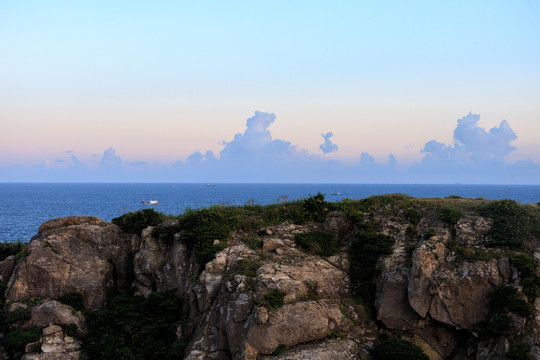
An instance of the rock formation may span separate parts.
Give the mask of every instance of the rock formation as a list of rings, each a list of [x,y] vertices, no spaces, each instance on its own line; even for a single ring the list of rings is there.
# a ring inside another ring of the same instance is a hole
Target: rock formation
[[[30,318],[18,323],[21,328],[36,326],[42,329],[41,343],[29,344],[23,359],[73,359],[79,356],[82,342],[65,334],[60,325],[75,324],[79,335],[87,331],[84,315],[57,301],[65,293],[80,292],[88,309],[95,310],[105,306],[108,289],[133,287],[136,295],[146,296],[152,293],[172,290],[185,299],[186,322],[178,332],[188,340],[184,359],[370,359],[370,352],[383,335],[392,337],[398,334],[421,347],[430,359],[503,359],[511,344],[503,337],[488,339],[478,332],[493,319],[492,296],[496,288],[507,286],[516,290],[521,298],[520,271],[509,259],[509,252],[483,247],[491,228],[491,221],[471,211],[451,226],[438,219],[434,210],[427,209],[418,224],[408,223],[402,209],[383,208],[363,214],[364,220],[378,223],[377,232],[390,235],[395,241],[390,253],[379,257],[375,279],[374,305],[357,303],[349,274],[350,264],[348,249],[359,227],[341,212],[330,213],[324,222],[298,225],[287,222],[259,230],[260,247],[249,246],[244,231],[234,231],[221,251],[208,264],[198,264],[181,231],[176,232],[172,241],[157,237],[150,226],[139,235],[126,234],[115,225],[90,217],[72,217],[52,220],[44,223],[16,262],[13,257],[0,263],[1,278],[10,276],[6,293],[9,313],[29,307],[25,303],[37,297],[44,300],[31,308]],[[340,249],[333,256],[317,256],[298,248],[294,235],[312,230],[325,231],[340,239]],[[516,335],[531,347],[530,358],[540,354],[539,311],[534,309],[532,316],[521,316],[506,310]],[[177,220],[168,220],[160,226],[173,229],[179,226]],[[540,308],[538,297],[534,302],[536,309]],[[283,303],[273,304],[276,297]]]

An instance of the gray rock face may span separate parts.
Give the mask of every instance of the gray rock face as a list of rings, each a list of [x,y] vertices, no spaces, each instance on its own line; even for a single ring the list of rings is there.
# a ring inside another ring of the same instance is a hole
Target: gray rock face
[[[62,295],[69,292],[79,292],[83,294],[86,308],[97,309],[101,307],[105,301],[107,289],[114,285],[125,286],[131,282],[131,275],[132,271],[128,253],[130,246],[130,239],[115,225],[104,222],[98,218],[84,217],[71,217],[51,220],[40,227],[40,233],[34,237],[28,246],[28,255],[18,263],[10,279],[6,293],[6,298],[10,301],[24,301],[32,297],[57,299]]]
[[[42,328],[51,323],[65,325],[73,324],[77,325],[78,333],[82,336],[87,330],[86,321],[84,317],[81,313],[74,310],[71,306],[63,304],[55,300],[47,300],[31,309],[31,319],[22,326],[25,327],[36,326]]]

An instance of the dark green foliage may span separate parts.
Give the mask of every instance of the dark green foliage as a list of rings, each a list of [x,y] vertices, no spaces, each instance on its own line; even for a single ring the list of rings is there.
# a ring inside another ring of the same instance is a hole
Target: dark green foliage
[[[168,226],[164,227],[162,222],[160,225],[155,226],[152,230],[152,236],[157,238],[161,241],[166,242],[164,243],[169,243],[173,242],[174,238],[174,235],[180,231],[180,230],[179,226]]]
[[[0,261],[1,261],[8,257],[8,256],[15,255],[21,251],[26,244],[21,241],[18,241],[14,242],[0,242]]]
[[[176,329],[182,318],[182,300],[171,291],[166,293],[154,293],[147,298],[128,296],[118,296],[111,299],[106,307],[88,316],[89,334],[85,342],[87,351],[92,359],[131,359],[135,360],[154,359],[183,359],[183,346],[176,337]]]
[[[28,320],[31,318],[31,308],[27,307],[28,308],[24,308],[20,307],[10,312],[7,318],[7,322],[11,323]]]
[[[511,262],[518,269],[520,278],[520,285],[523,286],[523,290],[524,294],[531,298],[536,297],[539,291],[540,287],[540,277],[536,273],[536,263],[534,259],[530,256],[524,253],[520,253],[509,257]]]
[[[493,220],[493,225],[490,233],[492,241],[491,242],[493,246],[502,245],[506,245],[516,247],[521,246],[529,237],[531,232],[533,216],[530,212],[525,209],[527,208],[513,200],[501,200],[494,201],[486,205],[482,210],[483,215]]]
[[[339,247],[339,243],[337,239],[331,234],[326,232],[317,230],[314,230],[309,232],[295,234],[295,240],[298,247],[312,254],[323,256],[329,256],[334,255],[338,251]]]
[[[325,220],[328,213],[330,207],[329,203],[325,201],[325,195],[319,192],[315,195],[311,195],[307,198],[304,199],[302,203],[307,217],[317,222],[321,222]]]
[[[429,360],[429,357],[423,352],[421,348],[414,344],[408,341],[401,339],[390,339],[381,343],[375,347],[372,353],[374,360]]]
[[[133,212],[126,213],[119,217],[112,219],[112,223],[113,223],[120,227],[125,232],[137,234],[141,234],[142,230],[149,226],[156,226],[160,224],[165,217],[165,215],[150,208],[151,209],[144,209]]]
[[[69,323],[71,324],[63,325],[62,326],[63,330],[65,334],[71,337],[76,337],[77,333],[78,327],[75,323]]]
[[[454,252],[455,256],[455,260],[458,264],[464,261],[474,262],[472,261],[488,261],[500,257],[500,253],[499,252],[478,247],[463,247],[459,242],[455,240],[451,240],[448,244],[448,249]]]
[[[316,301],[319,300],[318,290],[318,286],[316,283],[312,283],[308,281],[304,281],[305,287],[306,285],[307,290],[302,296],[299,300],[302,301],[308,301],[312,300]]]
[[[279,344],[277,348],[270,354],[273,356],[277,356],[283,353],[286,349],[286,345],[282,344]]]
[[[256,272],[258,268],[262,265],[262,262],[259,260],[247,258],[239,262],[237,266],[237,273],[249,277],[256,277],[257,273]]]
[[[464,198],[458,195],[451,195],[444,198],[449,199],[462,199]]]
[[[434,229],[428,229],[428,231],[427,232],[423,234],[423,238],[426,239],[428,239],[434,236],[436,236],[436,233]]]
[[[185,241],[194,249],[196,261],[203,265],[212,260],[217,252],[223,249],[223,245],[214,245],[214,240],[225,241],[229,236],[234,226],[238,220],[236,216],[232,214],[223,207],[215,206],[207,209],[195,210],[189,210],[179,218],[181,233],[181,238]]]
[[[9,331],[2,340],[2,345],[6,347],[9,351],[16,352],[24,352],[25,346],[29,343],[35,342],[39,340],[41,335],[41,330],[37,327],[30,327],[32,328],[24,329],[16,328]]]
[[[447,224],[451,225],[455,225],[463,216],[463,214],[461,210],[453,208],[448,207],[444,207],[440,209],[439,208],[438,215],[439,219]]]
[[[529,358],[529,353],[531,349],[530,345],[526,342],[522,341],[520,341],[511,345],[508,352],[506,353],[506,357],[511,360],[528,360]]]
[[[279,309],[280,308],[284,305],[284,301],[285,293],[277,289],[273,289],[273,290],[265,294],[263,300],[258,300],[258,305],[266,308],[269,310]]]
[[[499,313],[509,311],[524,317],[529,316],[532,312],[531,308],[527,301],[521,298],[518,293],[516,289],[510,286],[500,286],[502,287],[497,287],[491,297],[491,303],[493,307],[494,312]]]
[[[381,255],[391,253],[393,245],[395,241],[392,237],[382,234],[378,234],[359,232],[356,235],[356,239],[352,245],[349,254],[351,263],[349,273],[351,278],[353,293],[363,298],[366,303],[371,304],[374,296],[373,289],[373,279],[376,274],[375,268],[378,259]]]
[[[500,336],[506,336],[511,335],[513,329],[511,324],[512,320],[508,315],[504,314],[495,314],[488,323],[483,323],[479,330],[480,334],[483,338],[490,339],[496,338]]]
[[[249,248],[253,250],[262,249],[263,247],[263,239],[257,236],[247,236],[243,238],[242,239],[242,240]]]
[[[83,311],[85,310],[84,301],[84,297],[81,293],[75,292],[69,292],[71,293],[66,293],[58,298],[58,302],[59,301],[64,304],[68,305],[72,307],[76,310],[79,311]]]
[[[406,220],[415,225],[418,224],[422,216],[421,212],[414,208],[407,208],[405,211],[405,216]]]

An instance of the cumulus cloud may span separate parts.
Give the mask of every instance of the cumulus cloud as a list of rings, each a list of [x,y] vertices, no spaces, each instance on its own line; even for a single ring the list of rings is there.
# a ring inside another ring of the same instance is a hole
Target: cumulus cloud
[[[429,141],[421,151],[426,154],[422,162],[430,164],[465,164],[463,163],[482,164],[503,163],[506,156],[516,149],[510,143],[517,139],[515,132],[510,127],[507,121],[503,120],[498,127],[494,127],[487,131],[479,126],[480,115],[470,113],[457,121],[457,125],[453,133],[454,144],[446,145],[435,140]]]
[[[134,181],[209,182],[300,182],[308,183],[319,182],[341,183],[467,183],[538,184],[540,180],[540,164],[529,160],[512,163],[507,162],[506,158],[516,148],[511,144],[518,138],[507,121],[503,121],[497,126],[487,130],[481,127],[479,115],[470,113],[457,120],[452,143],[448,144],[435,140],[427,141],[421,151],[423,158],[412,166],[401,167],[394,154],[389,154],[386,162],[377,160],[365,150],[353,165],[310,153],[286,140],[273,138],[269,129],[276,119],[275,114],[258,111],[246,121],[245,131],[234,135],[230,141],[224,141],[222,150],[217,155],[210,151],[196,150],[184,161],[179,161],[172,164],[147,163],[135,160],[125,163],[112,147],[103,152],[98,166],[87,166],[72,153],[69,162],[48,162],[32,168],[14,167],[0,169],[0,181],[81,181],[115,181],[130,182]],[[337,150],[337,146],[331,142],[332,132],[321,134],[325,142],[319,147],[325,153]]]
[[[322,133],[321,134],[324,140],[324,143],[319,146],[323,153],[325,153],[325,154],[334,152],[338,150],[338,146],[331,141],[330,138],[334,136],[332,132],[327,132],[326,134]]]
[[[248,119],[246,123],[246,130],[242,133],[237,133],[232,141],[228,142],[224,142],[224,147],[220,153],[220,160],[224,162],[246,162],[273,161],[289,157],[295,153],[295,148],[290,142],[278,139],[273,139],[268,127],[275,121],[276,115],[271,113],[256,111],[254,116]]]
[[[111,147],[104,152],[100,162],[100,168],[105,169],[111,170],[118,169],[122,167],[122,161],[120,157],[116,156],[116,151]]]

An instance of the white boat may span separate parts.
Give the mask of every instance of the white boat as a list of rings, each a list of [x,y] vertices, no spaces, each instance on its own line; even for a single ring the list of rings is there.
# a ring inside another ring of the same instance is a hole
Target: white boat
[[[344,194],[340,192],[334,192],[332,193],[331,194],[331,195],[335,195],[340,196]]]
[[[146,201],[141,201],[142,204],[147,205],[154,205],[159,204],[159,201],[157,200],[150,200]]]

